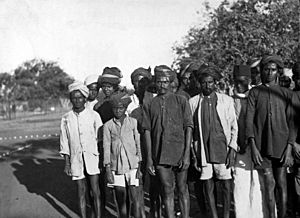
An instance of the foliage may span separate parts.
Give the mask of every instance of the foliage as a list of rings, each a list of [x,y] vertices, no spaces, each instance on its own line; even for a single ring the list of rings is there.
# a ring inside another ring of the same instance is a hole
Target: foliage
[[[224,0],[218,8],[210,14],[210,21],[208,25],[204,27],[194,27],[190,29],[182,45],[177,46],[173,48],[178,57],[173,64],[181,68],[192,62],[205,63],[214,65],[226,74],[230,72],[234,64],[245,64],[254,58],[258,58],[268,54],[279,54],[284,60],[287,63],[296,59],[296,52],[299,41],[299,4],[298,0],[247,0],[238,0],[231,4],[226,0]],[[212,9],[207,4],[207,13]]]
[[[49,62],[42,60],[38,59],[34,59],[24,63],[14,70],[14,74],[12,75],[5,73],[0,73],[0,81],[4,90],[13,86],[14,89],[11,96],[9,100],[15,100],[28,101],[30,107],[33,109],[37,107],[43,108],[50,99],[57,100],[60,98],[64,98],[68,96],[68,86],[73,80],[70,76],[63,71],[55,62]]]

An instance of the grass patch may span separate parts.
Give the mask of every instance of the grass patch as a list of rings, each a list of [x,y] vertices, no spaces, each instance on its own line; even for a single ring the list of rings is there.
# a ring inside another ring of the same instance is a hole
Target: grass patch
[[[13,120],[0,120],[0,137],[4,138],[5,137],[14,139],[14,137],[19,138],[21,135],[23,139],[23,137],[28,136],[28,137],[32,136],[36,137],[38,135],[40,136],[52,134],[58,134],[60,127],[60,122],[62,115],[66,112],[59,112],[55,113],[40,114],[34,115],[26,114],[25,116],[19,117]]]

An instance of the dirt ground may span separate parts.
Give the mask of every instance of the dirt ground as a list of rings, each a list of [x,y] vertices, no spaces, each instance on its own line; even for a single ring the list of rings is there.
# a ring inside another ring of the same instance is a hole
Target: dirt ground
[[[12,146],[16,148],[28,145],[24,150],[13,152],[11,154],[0,159],[0,191],[1,195],[0,200],[0,218],[54,217],[56,218],[61,217],[79,217],[77,205],[76,184],[68,177],[63,173],[64,161],[58,154],[58,137],[53,137],[45,139],[31,140],[24,143],[19,142]],[[106,218],[116,217],[116,210],[112,198],[109,198],[106,204]],[[191,217],[197,217],[198,210],[197,209],[195,197],[191,195],[192,208]],[[149,212],[149,194],[145,193],[146,212]],[[0,145],[0,154],[4,147]]]

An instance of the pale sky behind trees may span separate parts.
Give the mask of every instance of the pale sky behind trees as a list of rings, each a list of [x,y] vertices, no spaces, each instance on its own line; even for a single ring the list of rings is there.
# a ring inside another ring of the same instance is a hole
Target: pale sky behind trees
[[[11,72],[24,62],[35,58],[39,58],[49,61],[56,61],[65,72],[77,79],[83,81],[88,74],[102,74],[103,67],[110,66],[115,66],[120,68],[124,76],[123,85],[130,86],[130,74],[136,67],[154,67],[161,64],[171,65],[175,57],[172,47],[177,43],[181,44],[184,36],[191,27],[207,22],[207,18],[204,14],[204,0],[0,0],[0,72]],[[219,0],[209,0],[209,6],[216,7],[221,1]]]

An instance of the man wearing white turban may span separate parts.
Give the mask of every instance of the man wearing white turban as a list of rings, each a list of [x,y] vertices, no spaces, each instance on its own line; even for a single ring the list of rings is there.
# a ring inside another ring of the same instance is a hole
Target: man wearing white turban
[[[86,108],[90,108],[92,111],[97,102],[98,102],[97,98],[99,91],[98,80],[99,76],[97,74],[94,74],[87,76],[84,82],[84,83],[87,87],[89,90],[89,95],[87,99],[86,106]]]
[[[60,141],[60,154],[65,158],[65,166],[64,171],[68,176],[72,176],[72,180],[77,182],[79,200],[80,217],[86,217],[86,193],[89,193],[89,188],[86,184],[85,177],[89,180],[90,185],[93,198],[93,206],[96,217],[100,217],[101,215],[100,199],[99,180],[99,154],[97,144],[97,135],[98,129],[102,126],[102,122],[98,114],[94,111],[85,107],[86,98],[89,96],[89,89],[82,83],[77,81],[69,85],[70,100],[73,107],[71,111],[63,115],[61,122]]]

